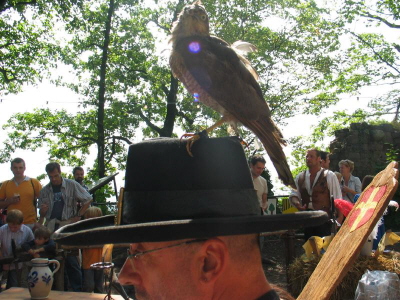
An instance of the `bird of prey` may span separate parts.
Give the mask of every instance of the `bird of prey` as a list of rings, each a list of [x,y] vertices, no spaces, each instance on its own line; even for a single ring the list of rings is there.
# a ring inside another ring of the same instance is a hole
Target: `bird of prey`
[[[257,81],[258,77],[248,60],[236,49],[223,40],[215,36],[211,36],[209,32],[209,19],[206,11],[199,0],[191,5],[186,5],[172,26],[171,39],[172,49],[169,61],[173,75],[181,81],[189,92],[199,101],[217,111],[222,115],[222,119],[207,130],[210,130],[226,122],[236,128],[237,124],[241,124],[248,128],[260,139],[276,169],[279,177],[284,184],[295,187],[294,180],[282,148],[286,144],[280,131],[272,120],[270,111]],[[239,46],[247,45],[242,42]]]

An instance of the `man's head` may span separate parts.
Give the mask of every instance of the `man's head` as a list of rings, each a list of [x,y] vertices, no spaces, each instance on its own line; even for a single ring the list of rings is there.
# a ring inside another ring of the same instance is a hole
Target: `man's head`
[[[35,241],[35,245],[37,246],[41,246],[47,242],[49,241],[51,234],[50,230],[47,227],[43,226],[39,226],[34,232]]]
[[[320,151],[321,163],[321,167],[325,169],[329,169],[330,161],[330,153],[325,151]]]
[[[23,221],[23,214],[20,210],[14,209],[7,213],[6,221],[11,232],[15,232],[19,231],[22,225]]]
[[[84,177],[84,169],[82,167],[78,166],[73,169],[73,174],[75,181],[76,181],[81,184],[82,184]]]
[[[217,237],[205,239],[178,240],[174,241],[151,243],[141,243],[131,244],[129,251],[131,255],[125,263],[119,275],[119,282],[124,285],[134,285],[137,299],[188,299],[188,295],[192,295],[191,299],[204,299],[213,292],[213,289],[223,286],[225,282],[229,283],[243,281],[243,276],[249,278],[262,273],[261,261],[257,234],[244,235]]]
[[[16,158],[11,161],[11,170],[15,178],[18,179],[24,178],[25,175],[24,174],[26,168],[25,163],[25,161],[21,158]]]
[[[52,162],[47,164],[45,169],[48,176],[52,185],[56,186],[62,184],[61,169],[60,165],[56,162]]]
[[[255,155],[253,156],[252,156],[249,162],[249,164],[252,176],[255,178],[260,176],[265,169],[266,160],[260,155]]]
[[[318,149],[312,148],[313,149],[308,149],[306,152],[306,164],[309,170],[318,168],[319,166],[320,168],[320,152]]]

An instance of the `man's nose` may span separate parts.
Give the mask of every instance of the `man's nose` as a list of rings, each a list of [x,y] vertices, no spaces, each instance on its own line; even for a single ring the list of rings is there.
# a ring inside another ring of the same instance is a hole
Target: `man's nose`
[[[140,275],[136,272],[135,272],[133,259],[131,258],[127,258],[127,259],[122,267],[118,277],[118,280],[121,285],[139,285],[141,280]]]

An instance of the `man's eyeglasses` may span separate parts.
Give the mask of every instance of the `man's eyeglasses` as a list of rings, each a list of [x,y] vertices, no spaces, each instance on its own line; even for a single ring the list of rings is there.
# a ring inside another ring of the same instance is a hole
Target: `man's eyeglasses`
[[[174,244],[167,246],[159,248],[152,249],[141,252],[131,253],[131,249],[127,249],[128,258],[137,258],[145,254],[161,250],[179,246],[195,243],[199,242],[203,242],[207,240],[208,239],[194,239],[192,240],[191,240],[183,242],[176,244]]]

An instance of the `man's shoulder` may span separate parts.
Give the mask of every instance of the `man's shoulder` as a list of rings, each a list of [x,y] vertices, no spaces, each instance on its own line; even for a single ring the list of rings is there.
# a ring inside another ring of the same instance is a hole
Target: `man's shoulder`
[[[30,178],[28,177],[30,181],[31,181],[36,184],[40,184],[40,181],[38,179],[34,178]]]
[[[90,195],[79,183],[74,180],[68,179],[63,178],[63,184],[66,189],[69,189],[85,193],[85,192],[89,195]]]
[[[328,176],[326,177],[331,176],[335,176],[336,178],[336,174],[332,171],[328,169],[324,169],[324,172],[325,176]]]
[[[0,232],[2,233],[8,230],[8,224],[4,224],[4,225],[0,227]],[[1,238],[1,234],[0,236]]]
[[[5,180],[2,182],[1,183],[0,189],[4,189],[9,183],[13,181],[12,179],[8,180]]]
[[[47,190],[51,190],[52,188],[50,181],[49,183],[48,183],[41,189],[41,193],[46,191]]]
[[[264,177],[260,176],[258,178],[260,181],[261,182],[266,184],[267,182],[267,181]]]
[[[305,177],[306,174],[308,170],[305,170],[301,171],[301,172],[297,174],[296,179],[297,180],[301,178],[301,177]]]
[[[75,187],[80,186],[79,183],[74,180],[69,179],[67,178],[63,178],[63,185],[70,187]]]
[[[31,228],[24,224],[22,224],[21,227],[21,229],[25,230],[29,230],[32,231]]]

